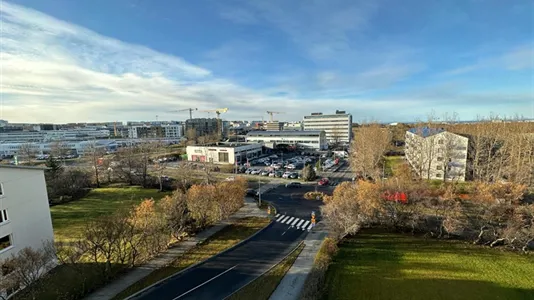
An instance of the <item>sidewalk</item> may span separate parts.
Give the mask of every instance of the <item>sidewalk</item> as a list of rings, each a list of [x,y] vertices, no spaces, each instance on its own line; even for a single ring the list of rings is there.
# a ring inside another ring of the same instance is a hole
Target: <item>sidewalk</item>
[[[304,241],[305,247],[299,255],[290,269],[286,274],[278,286],[269,299],[272,300],[278,300],[282,299],[287,300],[298,300],[302,289],[310,271],[312,270],[315,257],[320,248],[322,242],[327,235],[326,226],[320,223],[308,235]]]
[[[258,208],[254,199],[246,197],[243,207],[229,218],[212,227],[201,232],[196,235],[181,242],[176,246],[169,249],[147,263],[133,269],[123,276],[118,278],[109,284],[99,289],[85,297],[86,300],[107,300],[112,298],[136,282],[146,277],[153,271],[169,264],[175,259],[210,237],[232,223],[236,220],[246,217],[267,217],[266,213]]]

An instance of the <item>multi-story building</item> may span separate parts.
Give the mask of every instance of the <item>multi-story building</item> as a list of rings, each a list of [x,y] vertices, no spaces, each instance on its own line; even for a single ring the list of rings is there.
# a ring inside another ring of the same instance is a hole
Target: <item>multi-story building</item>
[[[210,135],[211,134],[215,134],[222,130],[222,125],[219,124],[221,120],[214,118],[195,118],[186,120],[185,125],[186,133],[191,130],[195,131],[197,137],[202,136]]]
[[[303,129],[303,123],[301,122],[288,122],[283,125],[283,130],[289,130],[298,131],[302,131]]]
[[[347,113],[344,111],[336,111],[336,114],[326,115],[319,113],[313,113],[309,116],[304,116],[303,123],[303,127],[305,131],[325,131],[328,144],[349,144],[352,138],[352,115]]]
[[[47,242],[53,242],[54,238],[44,173],[44,169],[33,167],[0,165],[0,261],[15,255],[21,250],[27,247],[35,249],[40,249]],[[2,276],[10,276],[0,271],[0,281],[2,281]],[[0,289],[0,296],[3,292]]]
[[[214,144],[198,146],[187,146],[186,152],[189,161],[206,162],[221,164],[228,164],[243,163],[258,157],[262,154],[263,148],[263,144],[259,143],[214,143]]]
[[[422,178],[427,179],[434,179],[450,181],[465,181],[468,161],[468,152],[469,140],[467,137],[442,130],[443,129],[423,128],[415,128],[411,129],[406,132],[405,147],[405,152],[406,158],[416,174]]]
[[[273,121],[265,124],[264,128],[268,131],[279,131],[283,130],[284,127],[284,123],[282,122],[277,121]]]
[[[246,140],[248,142],[260,142],[265,143],[266,146],[270,146],[274,148],[278,145],[284,144],[302,149],[324,150],[328,148],[325,132],[323,131],[251,131],[247,133]]]

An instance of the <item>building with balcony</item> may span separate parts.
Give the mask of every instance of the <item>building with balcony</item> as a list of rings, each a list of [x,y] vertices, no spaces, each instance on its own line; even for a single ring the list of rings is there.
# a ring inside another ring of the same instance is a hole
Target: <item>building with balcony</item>
[[[449,181],[465,181],[466,177],[468,161],[469,138],[440,129],[428,128],[414,128],[407,131],[405,141],[405,157],[415,173],[423,179],[433,179]]]
[[[304,131],[324,131],[326,135],[326,139],[329,144],[348,144],[352,139],[352,115],[347,113],[344,111],[336,111],[336,114],[325,115],[321,113],[313,113],[309,116],[304,116],[303,123],[303,127]]]

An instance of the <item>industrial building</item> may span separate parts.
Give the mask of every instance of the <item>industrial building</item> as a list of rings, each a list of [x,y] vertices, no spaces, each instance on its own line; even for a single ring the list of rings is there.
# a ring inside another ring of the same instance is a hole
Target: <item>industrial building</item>
[[[43,247],[43,243],[48,242],[53,242],[54,238],[46,186],[43,168],[19,166],[12,166],[0,165],[0,262],[11,257],[26,247],[30,247],[34,249],[39,249]],[[2,291],[0,286],[0,298],[7,296],[6,291]],[[0,272],[0,283],[3,276],[10,276],[4,272]]]
[[[405,155],[407,160],[416,174],[424,179],[433,179],[451,181],[465,181],[468,158],[468,150],[469,140],[467,137],[442,130],[443,129],[423,128],[415,128],[411,129],[406,132],[405,147]]]
[[[266,147],[274,148],[278,145],[284,145],[295,146],[300,149],[326,150],[328,146],[325,133],[324,131],[252,131],[247,133],[246,138],[246,142],[260,142],[265,143]]]
[[[305,131],[319,131],[317,130],[325,131],[326,139],[329,144],[349,144],[352,138],[352,115],[347,113],[344,111],[336,111],[336,114],[325,115],[321,113],[313,113],[309,116],[304,116],[303,123],[303,127]]]
[[[214,144],[204,145],[187,146],[186,152],[189,161],[204,162],[209,162],[219,164],[228,164],[243,163],[258,157],[263,153],[263,143],[215,143]]]

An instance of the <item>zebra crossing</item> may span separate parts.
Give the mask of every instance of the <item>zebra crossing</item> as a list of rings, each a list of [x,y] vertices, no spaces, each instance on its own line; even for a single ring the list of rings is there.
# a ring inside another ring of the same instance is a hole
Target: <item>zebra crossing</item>
[[[310,231],[313,226],[313,224],[308,220],[302,219],[295,217],[285,215],[277,214],[275,217],[275,222],[276,222],[288,225],[291,227],[295,227],[297,230]]]

